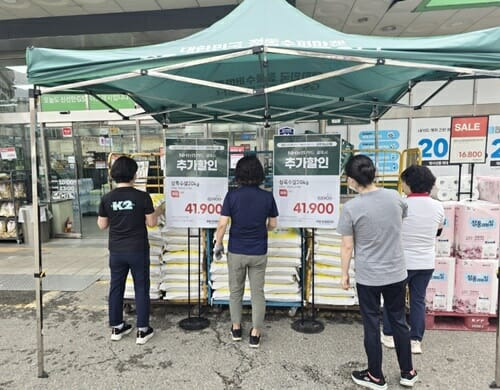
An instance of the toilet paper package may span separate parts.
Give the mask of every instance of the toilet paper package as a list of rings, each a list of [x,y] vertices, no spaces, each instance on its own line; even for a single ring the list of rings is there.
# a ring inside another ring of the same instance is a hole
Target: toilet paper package
[[[455,285],[453,303],[453,308],[455,312],[464,313],[483,313],[496,314],[498,292],[498,280],[497,276],[498,260],[479,260],[457,259],[456,263],[455,278]]]
[[[432,311],[453,311],[453,301],[455,282],[455,258],[451,257],[442,257],[435,260],[435,268],[431,279],[427,287],[425,301],[426,309]]]
[[[466,201],[457,203],[455,214],[455,240],[456,256],[463,259],[496,259],[498,255],[499,225],[500,217],[500,205],[484,201]]]
[[[500,177],[478,176],[477,178],[479,195],[479,199],[499,204],[500,202]]]
[[[445,218],[443,224],[443,229],[441,235],[436,238],[436,256],[441,257],[449,257],[454,256],[455,248],[454,250],[455,240],[455,213],[458,202],[449,201],[442,203],[445,215]]]

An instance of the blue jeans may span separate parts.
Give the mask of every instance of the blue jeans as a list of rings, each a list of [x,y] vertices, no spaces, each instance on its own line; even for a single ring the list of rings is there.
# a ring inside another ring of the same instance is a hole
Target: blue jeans
[[[111,274],[109,297],[109,322],[111,326],[119,326],[123,321],[123,304],[126,279],[130,269],[134,282],[135,298],[137,318],[137,327],[149,327],[149,321],[150,299],[149,295],[150,285],[150,265],[149,248],[142,252],[110,252],[109,259],[109,263]]]
[[[394,329],[394,337],[396,352],[400,369],[407,372],[413,370],[410,343],[410,335],[405,316],[405,280],[397,283],[381,286],[368,286],[357,283],[357,290],[364,331],[364,345],[368,360],[368,369],[370,374],[376,378],[380,378],[383,376],[382,369],[382,351],[380,335],[380,297],[383,296],[386,305],[388,309],[388,317]]]
[[[410,306],[409,322],[411,330],[410,331],[410,336],[412,340],[422,341],[425,330],[425,300],[426,290],[433,273],[434,269],[427,269],[425,270],[408,270],[408,274],[407,283],[409,288]],[[393,333],[390,323],[388,319],[385,305],[384,305],[383,328],[383,333],[386,335],[392,335]]]

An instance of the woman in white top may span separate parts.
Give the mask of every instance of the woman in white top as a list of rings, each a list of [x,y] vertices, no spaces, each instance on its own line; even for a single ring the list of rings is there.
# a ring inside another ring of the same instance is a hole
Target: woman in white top
[[[408,283],[410,299],[410,312],[409,319],[411,331],[411,345],[412,353],[422,353],[421,344],[425,329],[425,300],[426,290],[433,273],[435,265],[435,240],[441,229],[444,219],[444,212],[442,204],[429,196],[436,179],[430,170],[426,166],[411,165],[401,175],[403,190],[407,196],[408,212],[407,218],[403,219],[402,230],[403,247],[408,273]],[[384,308],[384,324],[382,338],[382,342],[386,347],[393,348],[394,344],[391,327]]]

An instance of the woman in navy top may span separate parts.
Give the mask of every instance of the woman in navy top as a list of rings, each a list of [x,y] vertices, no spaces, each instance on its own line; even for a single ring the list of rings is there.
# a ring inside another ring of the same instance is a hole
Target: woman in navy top
[[[252,320],[253,326],[250,332],[250,346],[256,348],[260,345],[260,338],[265,312],[265,303],[264,288],[268,240],[267,231],[276,228],[277,207],[272,193],[259,188],[264,179],[264,172],[260,161],[254,156],[246,156],[238,161],[235,172],[235,179],[239,186],[236,190],[231,191],[226,194],[217,228],[214,255],[219,260],[224,252],[223,239],[227,226],[231,220],[227,255],[230,295],[230,311],[232,323],[231,332],[233,340],[238,341],[242,339],[241,319],[242,315],[242,304],[247,272],[250,283],[252,307]]]

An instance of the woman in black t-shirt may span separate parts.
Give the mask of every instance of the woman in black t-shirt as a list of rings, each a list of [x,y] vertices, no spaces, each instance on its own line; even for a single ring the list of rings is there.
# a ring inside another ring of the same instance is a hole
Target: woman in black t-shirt
[[[131,332],[132,326],[123,321],[123,302],[126,280],[129,270],[133,274],[137,319],[137,344],[145,344],[154,334],[153,328],[149,324],[149,311],[150,301],[149,296],[150,282],[149,267],[150,263],[149,252],[149,245],[146,224],[151,227],[156,226],[158,217],[163,211],[163,205],[154,210],[151,198],[148,193],[134,189],[133,184],[136,177],[137,163],[129,157],[120,157],[114,163],[111,169],[111,176],[117,184],[117,188],[104,196],[100,203],[97,223],[100,229],[105,229],[109,227],[109,263],[111,274],[109,297],[109,321],[112,328],[111,340],[118,341],[125,335]]]

